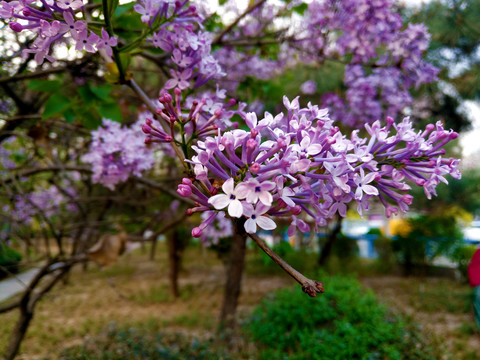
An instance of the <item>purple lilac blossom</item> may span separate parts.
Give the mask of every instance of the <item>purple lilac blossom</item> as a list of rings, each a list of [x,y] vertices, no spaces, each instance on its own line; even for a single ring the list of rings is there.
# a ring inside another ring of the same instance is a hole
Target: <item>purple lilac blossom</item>
[[[251,234],[259,229],[270,230],[276,228],[275,217],[286,217],[291,219],[291,233],[293,228],[305,229],[308,225],[296,217],[302,213],[314,221],[316,227],[324,225],[336,214],[346,217],[346,204],[354,201],[361,216],[368,209],[371,201],[378,199],[384,206],[387,217],[400,212],[407,212],[413,199],[408,192],[411,188],[409,184],[423,187],[427,198],[436,195],[435,188],[441,182],[446,182],[446,174],[459,179],[458,160],[443,158],[445,145],[459,135],[455,132],[445,130],[440,122],[427,125],[424,131],[415,131],[408,117],[397,123],[389,116],[384,125],[379,121],[364,126],[368,136],[362,139],[357,129],[347,138],[328,116],[328,111],[310,103],[306,108],[301,108],[298,97],[292,100],[284,97],[284,104],[287,111],[274,116],[266,112],[262,119],[258,119],[256,113],[245,113],[244,118],[249,130],[235,129],[216,130],[206,135],[197,127],[190,136],[198,140],[192,148],[195,154],[186,160],[190,165],[193,177],[184,179],[178,187],[178,193],[193,200],[197,204],[187,213],[206,212],[202,223],[191,232],[193,236],[200,237],[214,223],[217,212],[226,212],[231,219],[245,217],[245,230]],[[185,113],[193,114],[197,108],[182,110],[180,91],[176,91],[175,107],[172,96],[165,92],[160,98],[164,110],[158,111],[164,119],[195,123],[196,116],[183,117]],[[216,125],[218,118],[212,117],[207,123]]]
[[[310,95],[315,94],[316,90],[316,83],[310,79],[302,84],[300,89],[303,94]]]
[[[36,7],[32,1],[14,1],[10,2],[4,1],[0,1],[0,18],[7,20],[16,20],[8,22],[10,27],[14,32],[21,32],[25,30],[33,32],[36,36],[31,46],[23,51],[24,56],[30,53],[35,54],[34,58],[38,65],[42,64],[46,59],[52,62],[56,59],[50,55],[51,51],[51,47],[55,42],[62,41],[67,37],[72,38],[75,42],[75,48],[78,50],[85,50],[89,52],[95,52],[103,48],[110,57],[112,53],[111,47],[117,45],[117,39],[109,36],[107,32],[102,28],[101,37],[96,34],[87,28],[87,22],[77,17],[77,10],[83,8],[84,4],[82,0],[58,0],[50,2],[42,1],[42,10]]]
[[[45,217],[50,218],[60,213],[61,211],[66,209],[70,213],[74,213],[79,210],[76,205],[71,202],[71,197],[76,198],[76,192],[72,187],[66,186],[69,190],[69,197],[62,193],[56,186],[52,185],[47,189],[40,188],[24,195],[17,195],[14,200],[12,206],[6,205],[3,209],[4,212],[9,212],[12,217],[20,224],[29,225],[35,216]]]
[[[144,146],[144,141],[140,135],[142,127],[141,123],[137,122],[129,128],[108,119],[103,119],[103,126],[97,130],[92,132],[92,141],[88,153],[81,157],[82,162],[91,164],[93,173],[92,180],[95,183],[100,183],[113,191],[117,183],[126,181],[131,176],[141,177],[143,171],[147,170],[152,168],[154,161],[152,150]]]

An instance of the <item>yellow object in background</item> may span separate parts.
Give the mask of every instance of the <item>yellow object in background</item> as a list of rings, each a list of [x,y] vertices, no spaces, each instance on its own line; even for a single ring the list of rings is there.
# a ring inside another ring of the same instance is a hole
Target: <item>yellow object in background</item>
[[[396,218],[398,219],[391,219],[388,226],[389,228],[389,234],[392,236],[407,236],[412,230],[412,228],[407,219],[400,219]]]

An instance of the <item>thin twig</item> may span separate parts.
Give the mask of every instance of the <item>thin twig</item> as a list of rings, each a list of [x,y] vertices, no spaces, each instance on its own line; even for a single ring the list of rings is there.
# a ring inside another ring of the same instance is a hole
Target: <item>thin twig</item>
[[[286,262],[277,254],[260,238],[255,234],[247,234],[267,255],[302,286],[302,290],[310,296],[315,298],[317,293],[323,293],[324,291],[323,284],[315,280],[310,279],[306,277],[302,274],[296,270]]]
[[[220,34],[215,38],[212,44],[214,45],[223,43],[222,42],[222,38],[236,26],[240,21],[242,19],[258,7],[262,5],[267,0],[261,0],[257,3],[254,3],[251,5],[241,14],[228,26],[222,30]]]

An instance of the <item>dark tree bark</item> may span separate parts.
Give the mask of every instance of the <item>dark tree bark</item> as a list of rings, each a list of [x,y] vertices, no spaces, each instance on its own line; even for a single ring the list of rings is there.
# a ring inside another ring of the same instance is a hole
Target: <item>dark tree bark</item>
[[[220,322],[221,327],[233,328],[235,321],[235,315],[241,290],[241,283],[245,266],[246,244],[247,235],[244,229],[244,219],[236,220],[236,226],[235,233],[232,238],[232,242],[230,252],[229,261],[226,274],[226,280]]]
[[[320,254],[318,260],[318,265],[323,267],[326,263],[331,254],[334,245],[337,239],[339,234],[340,234],[343,217],[338,216],[333,227],[327,234],[325,243],[321,249]]]
[[[179,298],[178,281],[178,276],[180,268],[181,254],[182,249],[180,244],[182,240],[180,236],[179,232],[175,229],[167,235],[168,252],[169,260],[169,282],[170,294],[175,298]],[[153,243],[152,244],[153,249]]]
[[[8,307],[3,310],[10,310],[16,307],[19,308],[20,314],[9,340],[4,356],[4,360],[13,360],[18,352],[34,314],[35,307],[39,300],[53,288],[69,271],[74,263],[86,261],[86,257],[70,258],[53,272],[50,268],[55,262],[51,260],[41,268],[37,274],[32,280],[25,291],[20,301],[10,308]],[[40,283],[45,277],[49,277],[44,282]]]

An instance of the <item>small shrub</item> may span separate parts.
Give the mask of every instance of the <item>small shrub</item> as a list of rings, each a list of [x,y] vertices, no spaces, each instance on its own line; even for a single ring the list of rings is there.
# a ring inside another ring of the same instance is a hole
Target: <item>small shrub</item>
[[[158,360],[162,359],[177,360],[191,360],[230,359],[226,355],[219,351],[215,351],[212,341],[200,341],[196,339],[189,339],[179,334],[174,334],[152,333],[130,328],[131,329],[118,329],[113,325],[111,329],[101,336],[86,341],[83,345],[71,347],[63,350],[58,359],[65,360],[122,360],[126,359],[133,360]]]
[[[0,277],[8,276],[10,272],[11,273],[18,272],[18,266],[22,259],[22,255],[17,251],[11,248],[4,243],[0,243]]]
[[[259,346],[260,352],[259,359],[282,359],[289,360],[312,359],[317,360],[370,359],[403,359],[430,360],[441,358],[442,354],[439,349],[423,339],[417,327],[401,318],[390,313],[377,302],[372,292],[365,291],[355,279],[336,276],[323,280],[327,284],[325,293],[316,298],[310,298],[297,289],[293,290],[289,289],[277,292],[255,309],[251,317],[245,326],[247,332]]]

